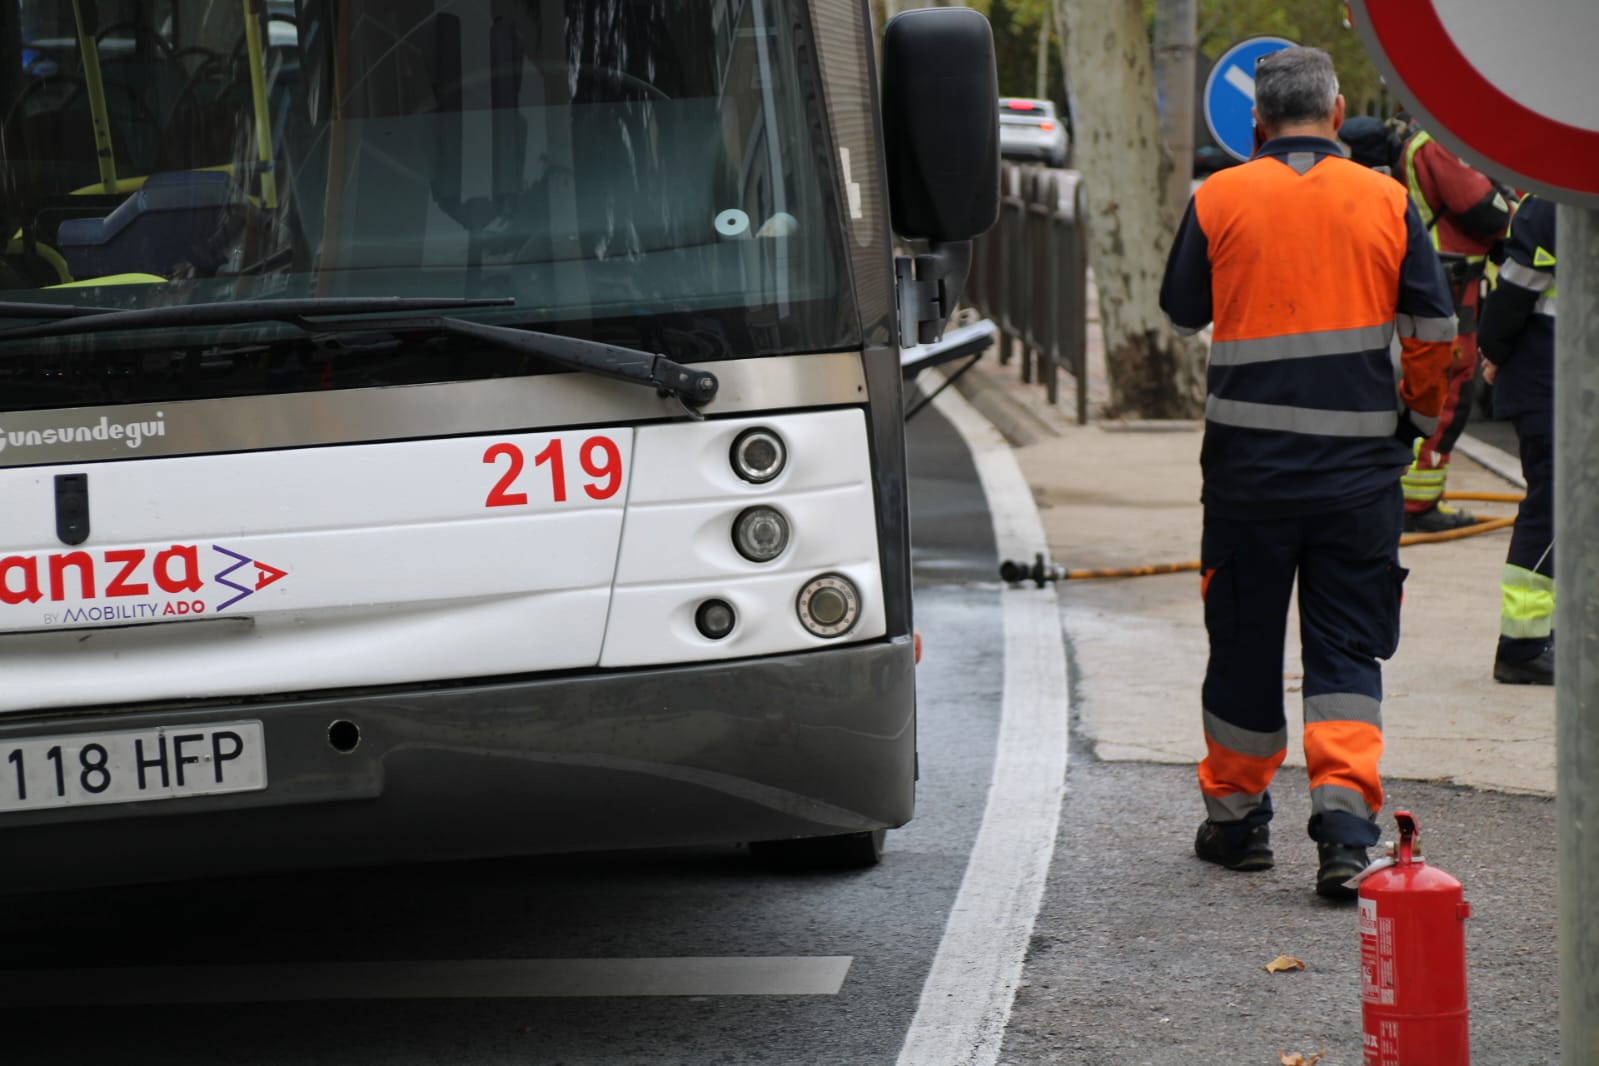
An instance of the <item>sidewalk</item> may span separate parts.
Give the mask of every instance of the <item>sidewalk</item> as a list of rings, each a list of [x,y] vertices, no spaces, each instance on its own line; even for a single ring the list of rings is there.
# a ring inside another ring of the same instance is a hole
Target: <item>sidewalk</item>
[[[1433,781],[1514,793],[1553,795],[1555,781],[1553,688],[1499,685],[1490,676],[1499,623],[1499,578],[1510,534],[1506,530],[1449,542],[1403,548],[1400,560],[1409,568],[1400,648],[1384,669],[1385,778]],[[1002,367],[992,351],[959,384],[962,392],[1009,437],[1040,508],[1051,560],[1065,567],[1119,568],[1197,559],[1201,527],[1199,451],[1202,425],[1195,423],[1126,423],[1098,420],[1108,401],[1102,340],[1095,317],[1089,323],[1089,425],[1075,425],[1071,376],[1062,374],[1059,407],[1048,405],[1042,386],[1020,384],[1018,362]],[[1100,760],[1195,764],[1204,753],[1197,696],[1208,656],[1196,573],[1073,582],[1060,588],[1072,659],[1078,731]],[[1297,693],[1301,687],[1297,625],[1292,621],[1283,672],[1290,733],[1288,766],[1303,766]],[[1457,450],[1451,465],[1451,491],[1514,492],[1517,488]],[[1468,503],[1467,508],[1488,517],[1514,513],[1514,505]]]

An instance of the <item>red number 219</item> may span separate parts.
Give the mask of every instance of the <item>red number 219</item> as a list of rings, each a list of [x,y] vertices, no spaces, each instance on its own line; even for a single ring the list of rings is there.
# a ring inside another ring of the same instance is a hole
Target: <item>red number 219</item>
[[[596,501],[609,499],[618,492],[622,484],[623,464],[620,449],[614,440],[604,436],[595,436],[585,440],[579,448],[579,463],[588,480],[583,485],[584,493]],[[529,501],[529,493],[510,491],[527,465],[524,451],[515,443],[501,442],[490,446],[483,455],[484,464],[496,465],[503,456],[507,461],[507,468],[486,496],[485,507],[525,506]],[[550,499],[557,503],[566,502],[568,492],[563,442],[557,436],[532,458],[535,468],[548,466],[550,470]]]

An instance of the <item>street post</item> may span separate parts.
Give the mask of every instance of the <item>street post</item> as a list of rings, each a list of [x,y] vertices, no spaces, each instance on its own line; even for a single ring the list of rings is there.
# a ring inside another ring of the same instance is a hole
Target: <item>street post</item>
[[[1560,1009],[1562,1044],[1561,1061],[1582,1066],[1599,1062],[1599,912],[1599,794],[1594,785],[1599,772],[1599,565],[1599,302],[1592,298],[1599,289],[1599,211],[1562,204],[1558,210],[1556,249],[1560,301],[1556,330],[1555,512],[1557,791]]]
[[[1489,0],[1349,0],[1352,19],[1382,76],[1431,134],[1474,166],[1517,187],[1537,192],[1560,204],[1555,248],[1560,296],[1556,329],[1555,435],[1556,737],[1558,928],[1562,1062],[1572,1066],[1599,1065],[1599,301],[1599,119],[1591,105],[1599,95],[1599,66],[1591,61],[1591,43],[1599,37],[1599,7],[1590,0],[1541,0],[1532,19],[1522,7]]]

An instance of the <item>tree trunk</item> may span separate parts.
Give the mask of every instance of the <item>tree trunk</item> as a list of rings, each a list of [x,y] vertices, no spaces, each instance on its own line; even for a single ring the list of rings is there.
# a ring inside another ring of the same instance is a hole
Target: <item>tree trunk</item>
[[[1040,18],[1040,22],[1036,56],[1035,79],[1035,98],[1042,99],[1046,97],[1047,89],[1050,25],[1051,21],[1047,13]]]
[[[1061,37],[1075,126],[1074,157],[1082,175],[1088,242],[1088,261],[1096,277],[1112,405],[1118,417],[1191,418],[1202,413],[1205,393],[1205,352],[1200,342],[1175,335],[1157,302],[1165,261],[1175,235],[1177,209],[1169,200],[1167,180],[1173,165],[1164,146],[1156,107],[1149,40],[1145,32],[1142,0],[1052,0]]]
[[[1168,201],[1179,212],[1186,203],[1193,172],[1194,111],[1195,99],[1195,52],[1197,28],[1197,0],[1156,0],[1153,46],[1156,76],[1163,105],[1160,115],[1164,137],[1174,164],[1168,178]]]

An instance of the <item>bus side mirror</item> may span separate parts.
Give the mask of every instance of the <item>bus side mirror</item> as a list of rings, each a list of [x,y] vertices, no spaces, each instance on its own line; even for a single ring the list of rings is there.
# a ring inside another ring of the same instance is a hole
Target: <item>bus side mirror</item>
[[[992,32],[987,18],[968,7],[913,8],[888,20],[883,42],[883,120],[893,229],[902,237],[940,243],[966,241],[984,233],[998,220],[999,206],[998,91]]]

